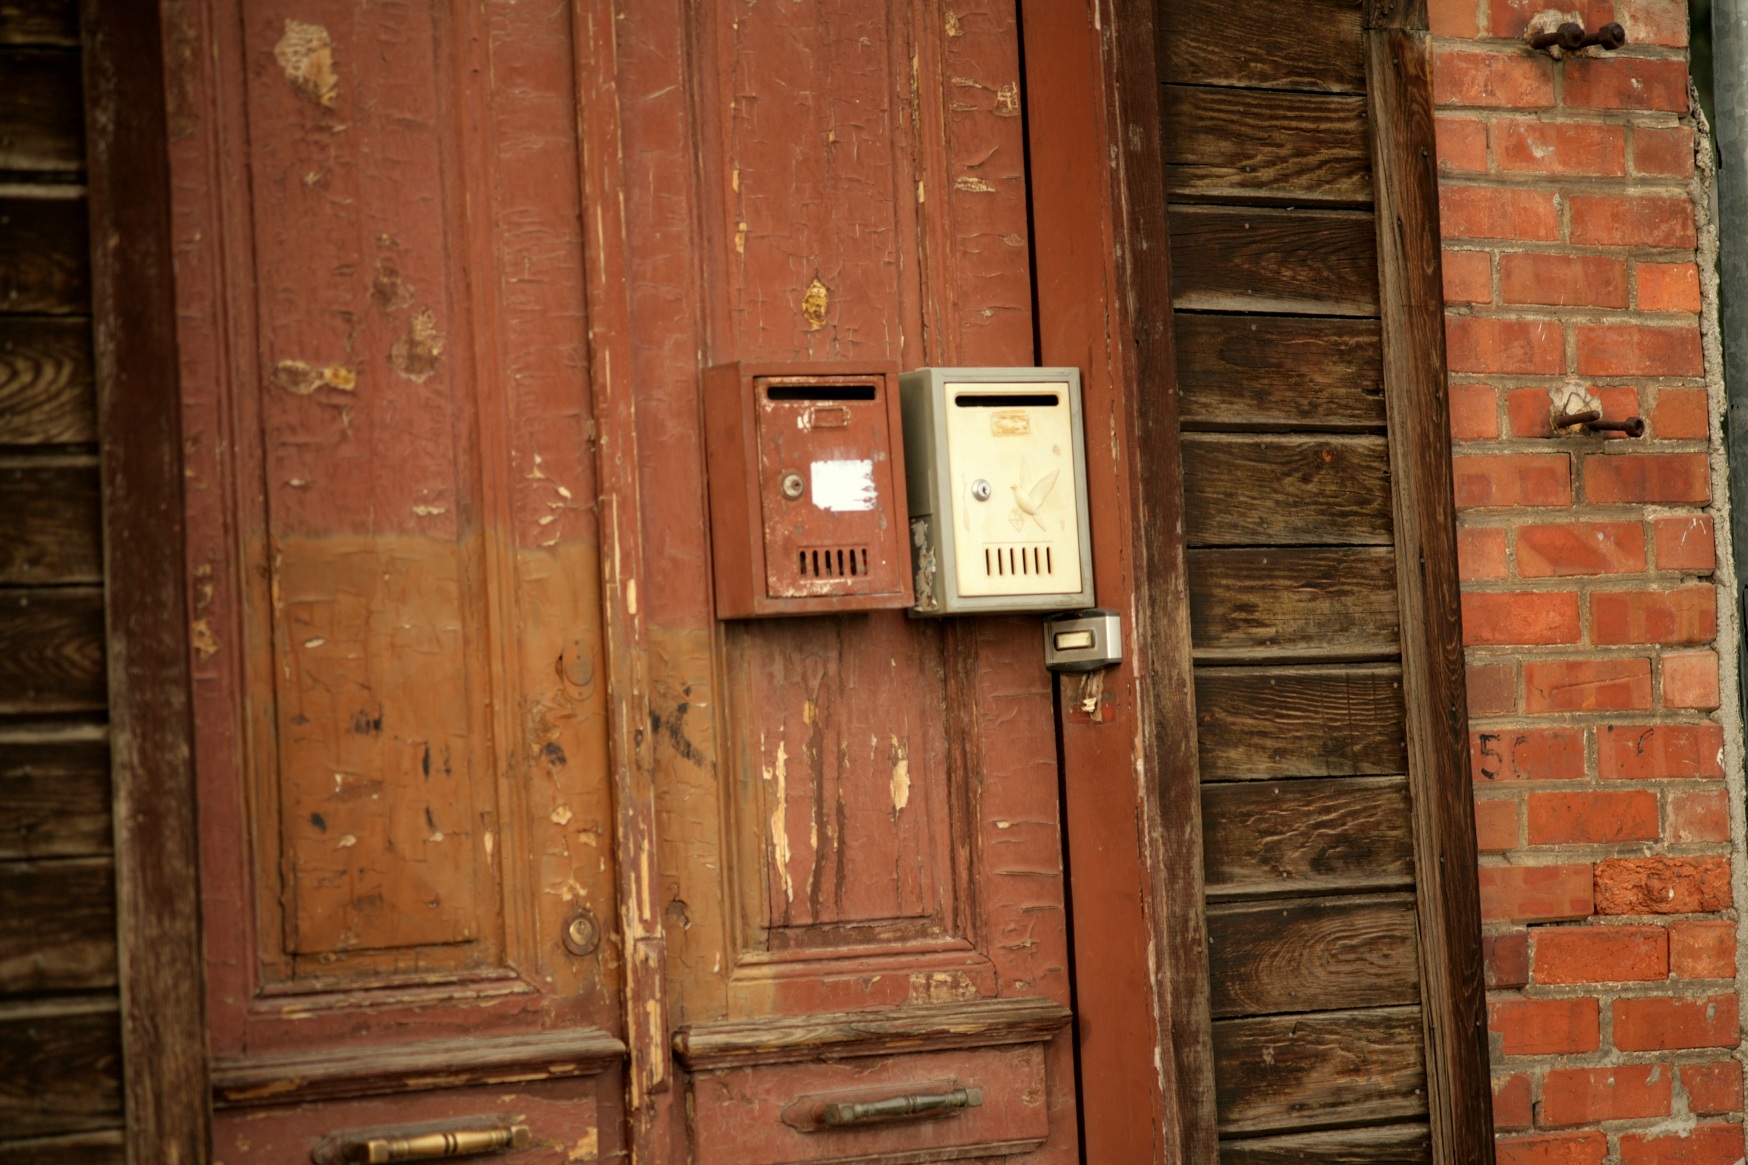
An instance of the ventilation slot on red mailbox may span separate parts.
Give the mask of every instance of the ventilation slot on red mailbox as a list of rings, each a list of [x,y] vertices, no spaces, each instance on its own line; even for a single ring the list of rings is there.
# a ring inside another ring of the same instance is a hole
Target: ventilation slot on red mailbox
[[[798,549],[798,572],[804,579],[836,579],[866,577],[870,570],[868,546],[850,547],[814,547]]]
[[[1046,544],[1005,544],[984,546],[984,563],[987,576],[991,578],[1026,577],[1047,578],[1055,574],[1053,546]]]

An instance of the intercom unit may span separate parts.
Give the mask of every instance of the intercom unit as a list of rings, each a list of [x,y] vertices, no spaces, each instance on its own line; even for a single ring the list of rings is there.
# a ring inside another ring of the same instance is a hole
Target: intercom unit
[[[717,613],[722,618],[814,614],[912,606],[913,598],[905,539],[906,491],[897,366],[878,362],[764,364],[741,362],[708,368],[704,376],[707,461]]]
[[[1094,603],[1079,370],[1058,368],[924,368],[901,376],[912,555],[918,616],[1089,608]]]

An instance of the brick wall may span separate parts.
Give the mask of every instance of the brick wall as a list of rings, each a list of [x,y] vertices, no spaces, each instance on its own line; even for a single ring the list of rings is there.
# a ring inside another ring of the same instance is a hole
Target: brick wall
[[[1524,45],[1524,28],[1547,5],[1509,0],[1433,0],[1455,481],[1459,506],[1483,911],[1487,936],[1496,1120],[1502,1164],[1730,1165],[1743,1157],[1731,828],[1723,765],[1708,407],[1692,193],[1694,129],[1687,98],[1687,15],[1684,0],[1598,0],[1578,10],[1589,28],[1614,18],[1627,27],[1629,46],[1609,56],[1556,62]],[[1576,388],[1599,398],[1606,418],[1644,417],[1644,439],[1552,433],[1551,402]]]

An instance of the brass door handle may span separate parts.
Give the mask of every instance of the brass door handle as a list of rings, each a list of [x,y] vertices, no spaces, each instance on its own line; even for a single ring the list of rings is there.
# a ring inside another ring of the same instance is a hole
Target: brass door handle
[[[960,1088],[945,1093],[903,1095],[875,1101],[857,1103],[841,1102],[827,1103],[820,1111],[820,1122],[827,1127],[841,1127],[915,1117],[935,1116],[955,1110],[980,1106],[984,1099],[980,1088]]]
[[[351,1165],[377,1165],[382,1163],[451,1158],[527,1147],[533,1142],[529,1126],[517,1124],[499,1128],[458,1130],[403,1137],[375,1137],[348,1142],[340,1148],[340,1160]]]

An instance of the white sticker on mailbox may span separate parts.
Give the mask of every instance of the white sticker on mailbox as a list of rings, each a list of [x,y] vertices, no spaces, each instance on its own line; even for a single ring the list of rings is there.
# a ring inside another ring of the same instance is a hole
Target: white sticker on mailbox
[[[838,512],[872,510],[877,500],[877,489],[874,477],[872,460],[830,460],[811,462],[811,497],[814,505],[821,509]]]

